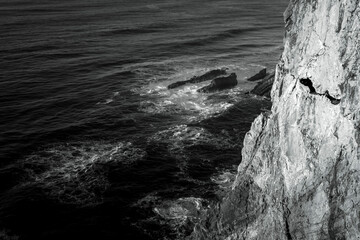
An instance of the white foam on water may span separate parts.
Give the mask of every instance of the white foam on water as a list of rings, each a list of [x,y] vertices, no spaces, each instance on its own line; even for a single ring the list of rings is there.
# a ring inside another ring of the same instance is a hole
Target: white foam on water
[[[0,232],[0,239],[7,240],[16,240],[20,239],[20,236],[14,235],[10,233],[11,232],[5,229],[1,229]]]
[[[153,141],[166,142],[175,149],[179,148],[174,146],[182,145],[188,147],[198,144],[208,144],[212,145],[217,149],[229,149],[236,147],[237,143],[232,142],[227,136],[223,136],[221,135],[215,136],[204,128],[184,125],[178,125],[165,130],[161,131],[153,135],[148,141]]]
[[[153,212],[162,220],[158,220],[161,224],[165,224],[171,228],[175,234],[177,239],[186,239],[186,231],[194,228],[196,224],[200,223],[206,214],[209,208],[208,202],[201,198],[191,197],[187,197],[185,198],[181,198],[174,200],[168,200],[164,201],[160,204],[153,208]]]
[[[224,102],[221,101],[217,102],[212,101],[208,101],[208,94],[200,93],[197,92],[198,89],[207,84],[202,82],[202,84],[186,85],[177,89],[173,90],[168,90],[167,87],[161,86],[148,90],[147,94],[156,94],[158,97],[152,100],[147,100],[140,103],[139,111],[140,110],[147,113],[182,113],[186,112],[189,116],[188,117],[189,120],[202,119],[222,112],[233,105],[232,103]]]
[[[96,105],[102,104],[105,105],[115,101],[116,97],[119,96],[119,92],[113,92],[111,96],[108,98],[102,101],[96,103]]]
[[[148,139],[148,144],[150,145],[153,143],[163,143],[167,145],[168,151],[173,158],[177,160],[177,166],[179,169],[181,176],[190,182],[193,182],[200,185],[206,183],[196,179],[191,178],[188,174],[188,167],[191,157],[191,152],[188,151],[188,149],[193,147],[206,145],[216,150],[238,149],[240,143],[232,141],[230,137],[225,132],[215,135],[211,133],[204,128],[184,125],[178,125],[165,130],[158,132]],[[210,159],[204,159],[202,161],[206,162]]]
[[[26,158],[23,163],[29,175],[30,179],[26,184],[34,184],[43,189],[47,193],[49,197],[66,204],[74,204],[83,205],[100,203],[102,200],[102,195],[110,184],[107,178],[107,169],[103,166],[120,165],[130,165],[144,158],[146,154],[144,150],[134,147],[130,142],[121,142],[114,144],[98,142],[76,142],[48,147],[41,151],[33,153]]]
[[[207,203],[204,199],[200,198],[190,197],[180,198],[176,200],[163,201],[160,205],[154,207],[153,211],[157,214],[163,218],[167,220],[176,220],[172,224],[179,225],[184,225],[188,219],[195,220],[199,220],[202,213],[206,211],[208,207]]]
[[[237,174],[232,172],[226,171],[219,173],[215,175],[210,178],[212,182],[216,183],[220,188],[226,189],[230,189],[235,179],[236,175]]]
[[[148,83],[140,88],[132,89],[133,92],[142,96],[147,96],[150,98],[139,103],[139,110],[146,113],[155,114],[177,114],[189,121],[193,121],[205,119],[223,112],[230,107],[236,102],[242,99],[245,92],[249,92],[257,83],[245,81],[249,74],[263,68],[259,65],[254,64],[246,66],[233,64],[221,65],[210,68],[198,68],[180,69],[174,73],[169,75],[160,77],[161,80],[148,79]],[[229,74],[233,72],[237,73],[238,85],[234,88],[212,93],[199,93],[197,90],[209,84],[211,80],[193,84],[186,84],[173,89],[168,89],[167,86],[174,82],[187,80],[194,76],[199,76],[211,70],[221,68],[227,68]]]
[[[185,197],[173,199],[164,199],[158,196],[159,192],[154,192],[137,201],[132,207],[138,207],[144,209],[151,209],[155,215],[148,218],[140,223],[140,221],[137,225],[139,229],[143,228],[142,224],[145,224],[150,222],[158,224],[161,226],[171,227],[170,228],[176,236],[176,239],[185,239],[184,230],[192,229],[196,223],[200,222],[205,215],[209,208],[209,202],[203,198],[193,197]]]

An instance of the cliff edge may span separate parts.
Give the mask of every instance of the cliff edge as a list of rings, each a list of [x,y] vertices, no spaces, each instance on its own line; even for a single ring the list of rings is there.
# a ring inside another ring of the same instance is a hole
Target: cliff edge
[[[281,59],[277,66],[275,80],[271,94],[273,106],[270,114],[262,114],[256,118],[245,138],[242,153],[242,162],[238,168],[238,173],[231,191],[219,206],[214,209],[211,217],[195,228],[192,238],[200,239],[360,239],[360,130],[359,96],[360,84],[359,72],[360,56],[360,0],[331,0],[327,1],[305,0],[292,0],[284,14],[285,24],[285,46]],[[339,100],[337,105],[324,95],[310,93],[309,88],[300,83],[300,79],[309,79],[317,93],[326,93]]]

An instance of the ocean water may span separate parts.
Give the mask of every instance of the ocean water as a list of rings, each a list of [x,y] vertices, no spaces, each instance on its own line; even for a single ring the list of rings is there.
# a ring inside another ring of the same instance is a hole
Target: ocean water
[[[0,0],[0,238],[26,239],[183,239],[191,232],[193,226],[213,203],[219,201],[231,184],[241,159],[242,141],[253,120],[260,112],[269,110],[271,104],[269,99],[246,94],[255,84],[244,80],[263,68],[274,69],[282,50],[283,28],[282,13],[286,7],[288,0],[200,0],[154,1],[146,0],[60,1]],[[197,93],[197,89],[210,83],[189,84],[168,91],[167,85],[226,66],[229,73],[237,73],[238,84],[235,88],[213,93]]]

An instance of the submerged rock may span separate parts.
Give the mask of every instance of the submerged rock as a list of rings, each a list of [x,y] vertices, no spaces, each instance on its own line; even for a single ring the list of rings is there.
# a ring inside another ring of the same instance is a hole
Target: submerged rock
[[[247,79],[247,81],[256,81],[264,78],[265,76],[266,78],[266,68],[263,69],[259,72],[253,76]]]
[[[172,89],[184,85],[188,83],[197,83],[214,79],[215,78],[224,75],[226,75],[226,68],[220,68],[222,69],[218,69],[212,70],[200,76],[195,76],[190,79],[191,80],[180,81],[173,83],[168,86],[168,89]]]
[[[232,73],[228,76],[224,77],[220,77],[212,80],[210,84],[204,87],[197,90],[198,92],[202,92],[206,93],[218,91],[231,88],[237,85],[237,77],[235,73]]]

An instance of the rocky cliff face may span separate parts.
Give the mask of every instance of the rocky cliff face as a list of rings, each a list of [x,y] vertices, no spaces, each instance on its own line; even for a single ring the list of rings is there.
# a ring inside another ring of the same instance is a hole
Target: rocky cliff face
[[[360,239],[360,130],[359,96],[360,84],[359,70],[360,58],[360,0],[292,0],[284,14],[286,29],[284,51],[276,70],[276,78],[271,92],[273,104],[271,113],[258,116],[246,136],[242,153],[243,159],[238,168],[238,173],[231,192],[215,210],[212,219],[206,219],[205,228],[198,226],[194,234],[194,238],[215,239]],[[342,100],[336,106],[325,96],[310,94],[309,88],[300,83],[301,78],[310,78],[317,93],[327,92],[335,98]]]

